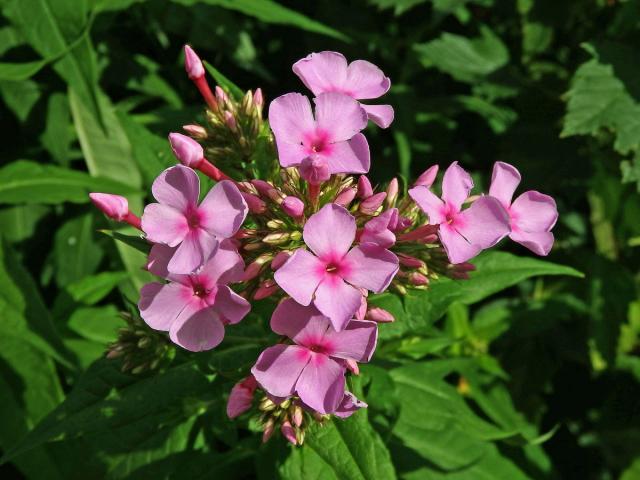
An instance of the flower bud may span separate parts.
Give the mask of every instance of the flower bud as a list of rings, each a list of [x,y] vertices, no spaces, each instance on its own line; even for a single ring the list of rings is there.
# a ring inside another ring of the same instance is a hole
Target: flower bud
[[[291,424],[291,423],[287,420],[282,423],[281,428],[281,432],[285,439],[294,445],[297,445],[297,440],[295,430]]]
[[[426,186],[427,188],[431,187],[435,180],[439,169],[437,164],[430,167],[421,174],[416,180],[412,186]]]
[[[281,207],[284,212],[291,217],[295,219],[301,218],[304,213],[304,202],[298,198],[294,196],[288,196],[281,202]]]
[[[264,281],[259,287],[256,291],[253,296],[254,300],[260,300],[268,297],[274,293],[278,290],[278,286],[274,281],[269,279]]]
[[[254,392],[257,387],[257,383],[252,374],[241,381],[234,385],[230,393],[226,409],[228,417],[232,419],[237,417],[251,408]]]
[[[231,112],[225,110],[224,115],[225,123],[230,130],[234,132],[237,130],[237,122],[234,116]]]
[[[274,258],[271,263],[271,267],[274,271],[281,267],[288,260],[291,255],[291,252],[287,251],[280,251]]]
[[[169,139],[173,153],[178,160],[185,166],[195,169],[199,167],[204,158],[204,154],[202,146],[198,142],[187,136],[179,133],[169,133]]]
[[[240,192],[248,206],[250,212],[256,214],[263,214],[266,210],[266,205],[264,201],[257,196],[249,193],[244,192]]]
[[[358,363],[353,359],[349,358],[344,361],[348,370],[352,372],[356,376],[360,374]]]
[[[191,80],[195,80],[201,78],[205,75],[205,70],[201,60],[195,52],[189,45],[184,45],[185,61],[185,69],[188,75]]]
[[[371,184],[369,180],[365,175],[361,175],[358,180],[357,187],[357,194],[358,198],[363,199],[370,198],[373,194],[373,189]]]
[[[273,434],[275,427],[275,421],[273,418],[269,418],[269,419],[265,424],[263,428],[263,430],[262,443],[266,443],[271,437]]]
[[[437,237],[438,225],[423,225],[411,231],[403,234],[398,237],[398,240],[403,241],[416,241],[424,243],[432,243],[436,241]]]
[[[380,208],[386,197],[386,192],[380,192],[369,197],[361,202],[359,208],[360,212],[366,215],[372,215]]]
[[[415,257],[404,254],[398,253],[397,256],[399,260],[400,265],[411,268],[415,268],[417,269],[425,267],[425,262]]]
[[[347,208],[354,199],[356,195],[357,189],[350,187],[341,191],[336,197],[333,203],[340,205]]]
[[[292,235],[288,232],[274,232],[263,237],[262,242],[271,245],[278,245],[283,244],[289,241]]]
[[[424,275],[418,272],[411,272],[408,276],[408,280],[411,285],[417,286],[421,286],[428,285],[429,283],[429,279]]]
[[[327,161],[321,157],[315,156],[304,158],[299,168],[299,171],[302,178],[312,185],[319,185],[330,178],[330,173]]]
[[[228,99],[228,97],[224,90],[219,86],[215,86],[215,94],[216,98],[219,103],[225,103]]]
[[[270,191],[275,189],[273,185],[265,181],[257,179],[253,179],[255,180],[251,180],[251,184],[255,187],[259,194],[263,196],[268,197]]]
[[[205,128],[199,125],[193,124],[183,125],[182,129],[192,137],[200,139],[207,139],[207,133]]]
[[[259,109],[257,110],[261,110],[264,104],[264,97],[261,88],[257,88],[254,93],[253,98],[254,105]]]
[[[394,316],[389,312],[381,308],[373,307],[368,310],[366,318],[373,321],[381,323],[390,323],[395,321]]]
[[[393,178],[390,182],[388,186],[386,191],[387,195],[386,199],[386,203],[388,207],[393,207],[397,199],[399,188],[398,178]]]
[[[89,196],[93,204],[108,217],[117,221],[124,221],[129,211],[127,199],[119,195],[116,195],[104,193],[90,193]]]
[[[248,265],[244,272],[243,276],[242,281],[246,282],[251,280],[255,278],[259,275],[262,268],[272,258],[270,254],[262,254],[258,258]]]

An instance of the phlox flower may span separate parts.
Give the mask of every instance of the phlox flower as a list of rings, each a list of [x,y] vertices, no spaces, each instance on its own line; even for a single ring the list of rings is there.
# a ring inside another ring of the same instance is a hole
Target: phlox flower
[[[362,289],[380,293],[386,289],[398,270],[398,259],[392,252],[372,243],[364,243],[351,249],[356,233],[356,220],[344,207],[334,204],[327,204],[306,221],[303,231],[303,239],[311,251],[301,248],[295,251],[285,264],[275,272],[274,279],[282,289],[299,303],[306,306],[313,303],[319,311],[330,319],[333,326],[337,331],[343,330],[361,304]]]
[[[421,185],[409,190],[409,194],[423,211],[427,214],[431,225],[439,225],[438,234],[452,264],[456,264],[464,262],[474,257],[482,250],[492,246],[509,233],[509,219],[507,213],[499,201],[491,196],[483,196],[474,201],[468,209],[462,211],[462,205],[466,201],[473,186],[473,182],[469,174],[454,161],[445,172],[442,184],[442,199],[438,197],[425,186]]]
[[[159,203],[152,203],[146,206],[141,221],[142,229],[150,241],[177,248],[168,265],[169,272],[180,274],[191,273],[200,267],[215,252],[219,239],[229,238],[235,234],[245,220],[248,210],[246,203],[237,187],[230,181],[221,181],[210,190],[200,204],[198,204],[200,189],[199,179],[195,171],[181,164],[167,169],[158,176],[152,186],[152,194]]]
[[[356,100],[344,94],[334,92],[320,94],[315,100],[315,118],[308,98],[298,93],[289,93],[275,99],[269,106],[269,122],[275,136],[281,167],[299,166],[305,162],[313,161],[316,170],[320,168],[319,164],[325,164],[330,174],[339,173],[366,173],[370,166],[370,158],[369,147],[365,137],[359,132],[367,126],[367,115]]]
[[[232,419],[237,417],[251,408],[253,398],[257,383],[253,375],[250,375],[234,385],[229,396],[226,408],[227,416]]]
[[[513,195],[521,180],[521,175],[515,167],[507,163],[501,162],[495,162],[489,194],[499,200],[507,212],[509,217],[511,230],[509,237],[538,255],[547,255],[551,249],[554,241],[554,237],[550,230],[555,226],[558,216],[555,200],[549,196],[536,191],[525,191],[512,202]]]
[[[325,51],[317,53],[313,53],[295,63],[292,70],[316,96],[326,92],[340,92],[359,100],[377,98],[385,94],[390,88],[390,79],[386,77],[380,68],[365,60],[356,60],[348,64],[346,58],[340,53],[329,51]],[[362,108],[366,111],[369,118],[381,128],[387,128],[394,119],[394,109],[389,105],[368,105],[362,104]]]
[[[229,240],[223,240],[215,252],[196,274],[171,274],[167,268],[170,261],[175,255],[175,248],[159,244],[153,246],[149,256],[148,268],[151,273],[167,279],[168,283],[155,282],[144,285],[141,290],[141,297],[138,304],[141,316],[146,323],[155,330],[168,331],[170,338],[173,342],[190,351],[204,351],[215,347],[224,339],[224,325],[239,323],[250,310],[249,302],[228,288],[228,283],[241,281],[245,264]]]
[[[367,242],[374,243],[384,248],[389,248],[394,245],[396,241],[396,237],[394,232],[398,229],[400,217],[397,208],[391,208],[370,220],[365,224],[360,237],[360,242],[364,243]]]
[[[334,413],[342,403],[345,395],[345,359],[352,359],[358,362],[368,362],[374,351],[377,339],[377,325],[369,321],[352,320],[344,331],[336,332],[332,327],[329,319],[312,306],[302,306],[292,299],[285,299],[275,310],[271,319],[271,327],[274,332],[288,337],[294,341],[294,345],[280,344],[267,348],[260,356],[251,371],[262,388],[275,397],[288,397],[297,394],[305,405],[320,413]]]

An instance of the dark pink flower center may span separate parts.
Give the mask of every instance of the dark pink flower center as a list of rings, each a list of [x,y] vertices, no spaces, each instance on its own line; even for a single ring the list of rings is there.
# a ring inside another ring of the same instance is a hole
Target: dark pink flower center
[[[303,144],[306,148],[308,154],[321,153],[329,153],[331,149],[330,138],[328,133],[322,130],[318,129],[305,136]]]
[[[193,291],[195,296],[197,296],[201,298],[203,298],[207,296],[209,292],[204,285],[198,284],[194,284],[193,287]]]

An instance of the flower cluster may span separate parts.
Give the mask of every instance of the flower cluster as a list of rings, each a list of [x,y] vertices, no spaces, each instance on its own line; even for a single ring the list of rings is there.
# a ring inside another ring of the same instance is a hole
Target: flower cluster
[[[393,107],[360,103],[383,96],[390,87],[390,81],[378,67],[362,59],[349,63],[339,52],[317,52],[295,63],[292,69],[314,95],[313,103],[302,93],[287,93],[270,102],[267,125],[262,116],[263,96],[259,89],[237,99],[220,87],[210,90],[200,58],[187,46],[185,50],[187,72],[207,102],[204,125],[186,125],[185,134],[171,133],[168,140],[179,163],[159,174],[151,189],[156,202],[146,206],[141,218],[130,212],[125,198],[101,193],[90,194],[93,203],[109,217],[140,229],[151,246],[146,268],[161,280],[143,286],[138,305],[141,318],[153,331],[166,332],[172,343],[192,352],[213,349],[222,342],[227,328],[241,321],[249,313],[252,301],[271,297],[279,301],[270,320],[271,330],[282,337],[279,343],[264,350],[249,373],[230,392],[227,413],[232,419],[250,409],[258,389],[262,398],[257,402],[266,441],[278,428],[291,443],[302,444],[307,424],[336,416],[344,418],[366,405],[347,390],[346,376],[358,374],[360,362],[369,362],[376,348],[378,323],[395,321],[389,312],[369,305],[367,296],[391,289],[403,294],[409,289],[423,289],[440,276],[464,280],[475,267],[467,261],[507,236],[542,256],[551,250],[557,211],[553,198],[531,190],[511,201],[521,177],[514,166],[497,161],[488,195],[469,196],[474,184],[469,174],[455,162],[443,174],[440,197],[432,189],[438,173],[437,165],[423,172],[404,196],[398,180],[393,178],[384,189],[374,186],[366,175],[372,158],[364,132],[370,121],[384,129],[393,122]],[[200,202],[199,172],[216,182]]]

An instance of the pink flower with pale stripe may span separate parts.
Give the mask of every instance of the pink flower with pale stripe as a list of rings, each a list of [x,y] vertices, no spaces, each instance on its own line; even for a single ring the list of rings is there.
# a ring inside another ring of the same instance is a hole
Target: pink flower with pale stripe
[[[161,244],[154,245],[150,253],[147,268],[152,273],[170,281],[166,283],[149,283],[142,287],[140,300],[138,304],[141,316],[146,323],[155,330],[168,331],[170,338],[173,342],[190,351],[202,351],[214,348],[223,340],[225,325],[239,323],[250,310],[249,303],[229,288],[228,283],[241,281],[244,269],[244,263],[231,242],[225,239],[220,244],[215,253],[196,274],[173,274],[168,271],[168,266],[175,253],[175,249]]]
[[[384,75],[381,69],[368,61],[356,60],[348,64],[346,58],[340,53],[329,51],[325,51],[317,53],[313,53],[295,63],[292,68],[294,72],[315,95],[327,92],[338,92],[348,95],[357,100],[374,99],[383,95],[390,89],[390,79]],[[389,105],[372,105],[360,104],[370,119],[382,128],[387,128],[394,119],[394,109]]]
[[[177,247],[173,256],[168,264],[168,271],[178,274],[191,273],[203,265],[216,250],[219,239],[230,238],[236,233],[244,221],[248,211],[247,205],[240,192],[232,181],[222,181],[216,184],[198,205],[200,186],[198,176],[193,169],[180,165],[167,169],[158,176],[152,186],[152,194],[159,203],[153,203],[146,206],[141,221],[142,229],[151,242],[164,244],[170,247]]]
[[[352,320],[344,331],[338,332],[334,330],[328,318],[312,306],[302,306],[292,299],[287,299],[278,305],[271,319],[272,330],[293,340],[294,345],[278,344],[263,351],[251,371],[262,388],[275,397],[288,397],[297,394],[305,405],[320,413],[333,413],[342,405],[345,395],[345,371],[344,360],[351,359],[361,362],[368,362],[373,354],[377,339],[377,324],[369,321]]]
[[[398,270],[398,259],[395,254],[373,243],[365,243],[351,249],[356,233],[356,220],[344,207],[334,204],[327,204],[307,220],[303,230],[303,239],[311,251],[302,248],[295,251],[285,264],[275,272],[274,277],[279,286],[299,303],[306,306],[312,303],[326,316],[330,319],[333,326],[337,331],[343,330],[360,306],[362,294],[360,288],[380,293],[386,289]]]

